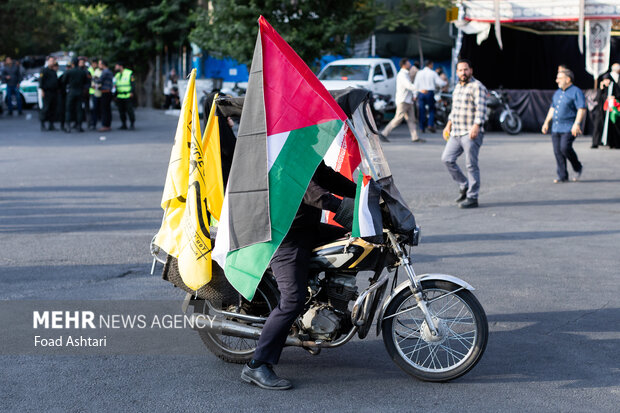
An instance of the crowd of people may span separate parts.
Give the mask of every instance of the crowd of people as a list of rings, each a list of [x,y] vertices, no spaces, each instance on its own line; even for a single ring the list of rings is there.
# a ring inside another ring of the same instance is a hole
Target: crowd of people
[[[112,101],[115,100],[121,122],[120,129],[134,129],[135,125],[134,97],[135,83],[133,72],[121,63],[116,63],[113,72],[104,59],[77,57],[73,58],[63,73],[56,58],[49,55],[39,77],[39,88],[41,92],[42,105],[40,112],[41,131],[53,131],[58,129],[53,124],[58,123],[61,129],[68,133],[73,131],[84,132],[84,122],[90,130],[107,131],[111,130],[112,114]],[[7,57],[0,75],[3,82],[7,84],[7,94],[6,98],[9,116],[13,111],[13,99],[16,100],[17,112],[22,115],[22,102],[19,96],[19,86],[24,74],[18,63]],[[14,99],[13,94],[19,98]]]
[[[418,144],[426,141],[418,136],[418,127],[421,132],[435,132],[435,93],[448,87],[448,79],[442,69],[433,70],[433,61],[427,61],[424,68],[420,70],[420,66],[417,61],[412,65],[408,57],[400,60],[400,69],[397,75],[396,95],[395,99],[396,107],[396,114],[381,133],[384,139],[405,119],[413,142]],[[416,125],[416,101],[418,116]]]

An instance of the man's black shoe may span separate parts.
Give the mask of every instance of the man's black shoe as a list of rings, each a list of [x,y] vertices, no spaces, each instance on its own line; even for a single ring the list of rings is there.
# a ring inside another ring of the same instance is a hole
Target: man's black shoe
[[[71,128],[68,126],[67,125],[64,129],[65,132],[67,133],[71,133]]]
[[[77,130],[79,132],[85,132],[85,131],[82,127],[78,127]]]
[[[45,131],[48,129],[45,127],[45,123],[43,122],[41,122],[41,131]]]
[[[276,390],[283,390],[290,389],[292,386],[291,382],[277,376],[270,365],[264,364],[254,369],[250,368],[246,363],[243,368],[241,375],[241,379],[246,382],[255,384],[263,389]]]
[[[467,186],[466,188],[460,190],[459,193],[459,197],[454,200],[456,201],[454,202],[459,203],[465,200],[466,198],[466,194],[468,190]]]
[[[48,131],[55,131],[57,130],[54,126],[52,122],[50,122],[48,129]]]
[[[135,130],[134,124],[132,123],[129,128],[131,130]]]
[[[478,207],[478,203],[477,199],[471,198],[467,198],[465,201],[459,204],[459,208],[466,209],[472,208],[476,208]]]
[[[436,129],[434,127],[430,126],[428,127],[428,131],[432,133],[436,133]]]
[[[119,130],[127,130],[127,126],[125,125],[121,125],[123,126],[119,127]]]

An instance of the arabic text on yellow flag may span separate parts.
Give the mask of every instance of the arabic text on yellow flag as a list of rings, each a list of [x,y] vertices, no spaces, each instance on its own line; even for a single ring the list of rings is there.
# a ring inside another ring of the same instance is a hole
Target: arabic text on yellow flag
[[[195,290],[211,280],[211,245],[208,227],[205,196],[206,191],[203,153],[195,85],[196,70],[193,70],[188,83],[173,146],[161,205],[165,212],[164,220],[154,243],[169,254],[178,258],[179,273],[185,284]]]
[[[219,95],[215,95],[208,118],[207,124],[203,138],[203,143],[205,163],[205,170],[206,194],[208,209],[212,216],[219,221],[224,197],[224,191],[221,161],[220,138],[218,117],[215,113],[216,109],[215,101]]]

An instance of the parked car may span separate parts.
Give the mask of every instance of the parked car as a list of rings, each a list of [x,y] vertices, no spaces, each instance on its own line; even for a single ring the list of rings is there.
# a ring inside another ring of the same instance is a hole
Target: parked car
[[[396,110],[396,68],[390,59],[384,59],[371,57],[364,58],[335,60],[324,67],[319,74],[319,79],[327,90],[338,90],[350,87],[366,89],[372,92],[372,102],[373,116],[378,126],[388,121],[390,117],[385,114]]]
[[[393,62],[389,59],[377,58],[354,58],[334,61],[325,66],[319,74],[318,78],[328,90],[333,90],[344,89],[348,87],[364,88],[370,91],[374,94],[390,96],[393,101],[395,99],[396,87],[396,69]]]

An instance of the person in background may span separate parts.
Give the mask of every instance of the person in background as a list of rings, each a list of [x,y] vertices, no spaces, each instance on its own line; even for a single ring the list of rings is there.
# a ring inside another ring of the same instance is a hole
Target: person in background
[[[421,131],[425,132],[427,128],[430,132],[434,133],[435,99],[434,100],[435,89],[445,86],[447,82],[441,79],[437,73],[433,69],[433,62],[428,60],[425,66],[426,67],[417,73],[415,81],[413,85],[418,94],[417,96],[419,112],[419,126]],[[428,106],[429,111],[427,120],[426,113],[426,106]]]
[[[418,61],[414,61],[414,62],[410,69],[409,70],[409,74],[411,82],[413,83],[417,74],[420,69],[420,64]]]
[[[103,132],[110,131],[112,115],[111,110],[113,80],[113,76],[112,72],[108,67],[106,60],[99,60],[99,68],[101,69],[101,73],[96,82],[98,89],[101,93],[100,103],[101,109],[101,119],[102,127],[97,131]]]
[[[459,208],[467,209],[478,207],[478,199],[480,184],[480,173],[478,165],[478,153],[483,142],[484,124],[486,117],[486,103],[487,89],[483,84],[473,77],[473,68],[470,61],[466,59],[459,59],[456,68],[459,82],[454,89],[452,110],[449,116],[448,121],[443,131],[443,137],[447,141],[441,157],[452,178],[459,186],[459,196],[455,201],[459,204]],[[468,176],[466,177],[456,163],[457,158],[465,152]]]
[[[60,130],[65,130],[65,112],[66,92],[66,88],[64,82],[64,73],[58,76],[59,69],[59,65],[57,61],[53,65],[52,69],[55,71],[58,77],[58,84],[57,103],[56,107],[55,120],[60,123]]]
[[[89,130],[96,130],[97,122],[100,120],[101,114],[100,101],[101,103],[101,94],[97,81],[100,76],[102,71],[99,66],[99,60],[96,58],[92,58],[90,67],[88,69],[91,76],[91,84],[89,90],[90,106],[89,127],[88,125]]]
[[[20,67],[19,62],[12,60],[8,55],[5,59],[4,67],[0,73],[1,81],[7,85],[6,90],[6,98],[8,109],[8,115],[12,117],[13,109],[13,97],[15,97],[17,107],[18,115],[22,115],[22,102],[19,87],[23,76]]]
[[[168,109],[171,107],[175,109],[180,108],[180,101],[178,89],[178,77],[174,68],[170,72],[166,80],[164,88],[165,101],[164,105],[164,109]]]
[[[450,85],[449,84],[449,80],[445,72],[442,67],[437,67],[435,70],[438,75],[439,75],[440,79],[444,81],[445,82],[444,86],[440,88],[440,92],[448,93]]]
[[[411,141],[415,143],[424,142],[424,140],[419,138],[416,125],[413,99],[414,87],[410,79],[411,62],[406,58],[400,60],[400,70],[397,75],[396,90],[396,113],[394,117],[383,130],[381,134],[385,140],[392,130],[399,125],[405,119],[410,132]]]
[[[124,67],[123,63],[117,63],[115,69],[114,83],[116,88],[116,102],[119,112],[121,122],[122,126],[118,129],[127,130],[126,120],[129,116],[130,124],[129,129],[134,129],[135,119],[135,115],[133,105],[133,101],[135,80],[132,71]]]
[[[558,72],[556,79],[559,88],[553,96],[553,100],[542,128],[542,134],[548,134],[551,125],[553,148],[556,160],[557,170],[557,179],[554,179],[554,183],[568,182],[567,160],[570,162],[575,173],[573,181],[578,181],[582,174],[583,168],[572,145],[575,138],[581,134],[581,123],[586,114],[585,98],[582,91],[573,84],[574,78],[573,72],[568,69]]]
[[[56,60],[53,56],[48,57],[46,65],[41,72],[39,79],[39,88],[41,89],[42,99],[42,107],[40,113],[41,129],[42,131],[47,130],[51,131],[56,130],[54,127],[54,122],[57,110],[59,87],[59,83],[57,74],[55,68]],[[45,122],[49,122],[49,125],[46,129]]]
[[[72,61],[72,68],[65,73],[63,75],[67,93],[65,109],[65,132],[70,133],[71,129],[70,123],[72,119],[75,119],[74,129],[83,132],[82,123],[83,118],[82,105],[84,91],[90,83],[90,78],[88,73],[84,67],[84,61],[75,57]]]
[[[608,97],[614,97],[617,102],[620,102],[620,63],[612,64],[610,72],[603,75],[603,78],[599,86],[599,90],[597,94],[597,101],[599,112],[597,118],[598,122],[595,123],[595,132],[593,133],[592,148],[596,148],[601,142],[602,134],[606,117],[606,113],[604,110],[604,104]],[[607,135],[606,144],[611,148],[620,148],[620,121],[613,122],[608,118],[607,127]]]

